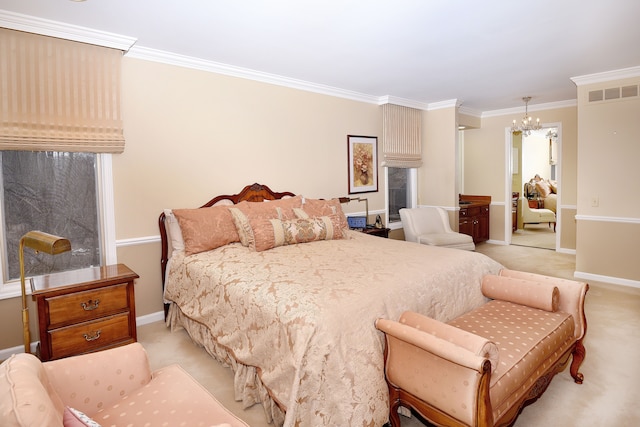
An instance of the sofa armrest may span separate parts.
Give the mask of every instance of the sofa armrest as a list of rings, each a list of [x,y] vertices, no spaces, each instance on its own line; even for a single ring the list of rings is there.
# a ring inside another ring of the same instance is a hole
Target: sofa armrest
[[[538,274],[519,271],[515,270],[503,269],[499,274],[502,276],[511,277],[520,279],[537,281],[541,283],[549,284],[558,288],[559,292],[558,310],[572,315],[575,325],[575,337],[577,341],[584,337],[587,328],[586,319],[584,308],[586,294],[589,288],[587,283],[564,279]]]
[[[419,398],[438,410],[450,414],[456,414],[457,418],[468,425],[477,425],[476,414],[483,414],[490,417],[492,412],[489,401],[489,387],[491,368],[491,363],[488,358],[423,330],[398,322],[379,318],[376,322],[376,327],[385,333],[387,342],[385,372],[389,383]],[[496,345],[479,337],[487,346]],[[457,330],[457,328],[442,323],[440,324]],[[466,334],[474,335],[462,330]]]
[[[132,343],[127,345],[93,353],[85,354],[43,363],[51,384],[65,404],[81,411],[90,416],[96,413],[99,409],[117,401],[127,394],[147,384],[153,378],[147,355],[142,345],[138,343]]]

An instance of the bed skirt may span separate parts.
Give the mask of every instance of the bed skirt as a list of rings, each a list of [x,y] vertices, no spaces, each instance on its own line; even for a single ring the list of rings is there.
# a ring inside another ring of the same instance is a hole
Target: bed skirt
[[[268,423],[272,423],[276,426],[282,426],[284,422],[285,412],[272,397],[262,382],[256,367],[245,365],[237,361],[232,353],[225,347],[220,345],[211,337],[211,333],[206,326],[187,317],[176,304],[170,303],[166,324],[173,331],[184,328],[190,337],[197,345],[201,346],[214,358],[226,367],[231,368],[234,373],[234,397],[236,401],[241,401],[245,409],[259,402],[262,406]]]

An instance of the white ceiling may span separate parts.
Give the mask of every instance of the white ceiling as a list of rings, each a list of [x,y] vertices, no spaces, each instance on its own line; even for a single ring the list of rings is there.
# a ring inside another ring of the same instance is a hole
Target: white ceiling
[[[81,2],[66,0],[0,0],[0,10],[18,13],[135,38],[134,49],[147,48],[372,96],[399,98],[427,104],[456,99],[472,111],[482,112],[523,106],[522,96],[532,96],[530,106],[576,99],[576,86],[569,78],[640,66],[640,0],[509,0],[269,0],[88,0]]]

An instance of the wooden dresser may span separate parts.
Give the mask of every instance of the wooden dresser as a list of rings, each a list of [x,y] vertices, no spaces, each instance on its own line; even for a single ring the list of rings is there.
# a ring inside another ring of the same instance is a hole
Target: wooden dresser
[[[459,200],[460,209],[459,214],[459,232],[472,236],[474,243],[477,243],[489,240],[490,234],[490,210],[491,196],[486,196],[460,195]]]
[[[134,282],[139,276],[123,264],[69,271],[31,278],[32,297],[37,303],[40,344],[39,355],[42,361],[46,361],[105,349],[131,343],[137,340],[135,305]]]

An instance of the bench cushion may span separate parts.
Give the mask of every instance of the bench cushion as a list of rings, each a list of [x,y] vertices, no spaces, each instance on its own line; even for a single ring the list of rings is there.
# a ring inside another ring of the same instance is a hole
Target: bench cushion
[[[551,312],[498,300],[494,300],[453,320],[449,324],[483,337],[495,343],[500,351],[498,368],[491,374],[490,395],[495,419],[497,419],[517,401],[567,350],[575,342],[573,316],[564,312]]]

